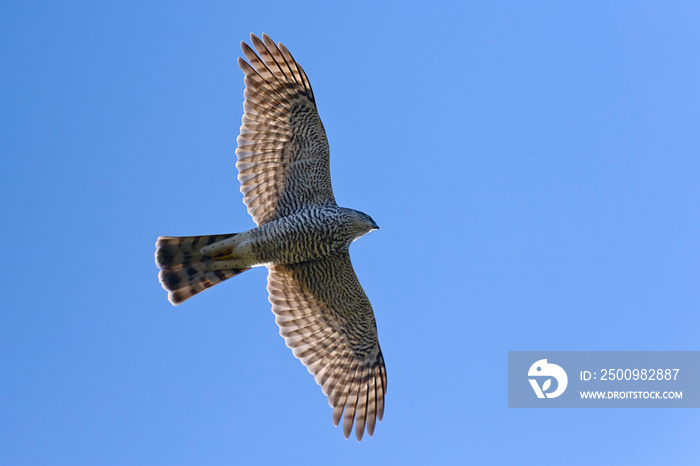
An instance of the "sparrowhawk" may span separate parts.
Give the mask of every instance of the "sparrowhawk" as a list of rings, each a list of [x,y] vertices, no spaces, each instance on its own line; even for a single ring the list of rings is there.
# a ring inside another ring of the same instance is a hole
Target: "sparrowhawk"
[[[254,50],[242,42],[241,47],[248,62],[239,57],[238,63],[245,76],[244,111],[236,153],[238,174],[244,202],[257,227],[240,233],[185,237],[159,237],[156,243],[156,264],[160,268],[159,279],[172,304],[177,305],[203,290],[256,266],[267,266],[269,299],[281,334],[287,345],[315,378],[333,409],[333,423],[337,426],[342,416],[344,436],[349,437],[354,422],[357,439],[361,441],[365,428],[372,436],[377,419],[382,420],[387,382],[385,365],[378,341],[375,319],[371,305],[354,272],[348,251],[351,242],[378,227],[367,214],[336,205],[331,185],[328,141],[317,110],[316,101],[306,73],[282,44],[277,45],[264,33],[261,39],[251,33]]]

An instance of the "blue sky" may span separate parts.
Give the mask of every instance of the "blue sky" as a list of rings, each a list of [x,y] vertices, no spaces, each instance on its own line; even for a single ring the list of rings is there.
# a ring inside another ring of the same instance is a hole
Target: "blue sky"
[[[695,464],[700,454],[698,412],[691,409],[593,409],[519,410],[507,408],[507,351],[512,350],[697,350],[700,321],[700,161],[700,7],[694,2],[326,2],[3,2],[0,9],[0,240],[2,245],[0,340],[0,464],[15,465],[361,464],[544,464]],[[354,267],[374,307],[389,380],[385,418],[371,439],[347,441],[331,423],[331,410],[317,385],[280,338],[265,292],[265,269],[252,270],[175,308],[158,283],[153,257],[156,236],[225,233],[252,228],[236,179],[234,150],[242,113],[243,79],[235,60],[250,32],[265,33],[286,45],[309,74],[331,145],[331,168],[337,202],[370,214],[382,228],[351,245]]]

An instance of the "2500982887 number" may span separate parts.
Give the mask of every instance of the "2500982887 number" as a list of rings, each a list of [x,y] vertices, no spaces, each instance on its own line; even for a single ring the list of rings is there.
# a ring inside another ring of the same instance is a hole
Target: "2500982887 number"
[[[636,380],[663,381],[676,380],[679,370],[680,369],[602,369],[600,380],[607,380],[611,381],[620,380]]]

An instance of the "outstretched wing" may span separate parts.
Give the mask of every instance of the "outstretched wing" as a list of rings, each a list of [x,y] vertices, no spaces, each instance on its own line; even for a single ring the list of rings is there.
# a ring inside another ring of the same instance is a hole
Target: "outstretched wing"
[[[248,63],[239,57],[238,63],[245,75],[244,113],[236,153],[238,158],[237,165],[244,201],[253,220],[259,225],[297,211],[300,207],[312,205],[323,205],[335,203],[331,185],[329,162],[329,148],[324,128],[318,114],[312,89],[305,73],[282,44],[277,45],[266,35],[262,34],[262,40],[251,33],[251,41],[258,54],[245,43],[240,44]]]
[[[387,382],[385,365],[378,341],[375,320],[371,305],[354,272],[347,251],[320,260],[288,265],[269,265],[268,286],[269,297],[280,331],[287,345],[315,378],[333,409],[333,423],[337,426],[344,412],[343,430],[346,438],[350,435],[354,420],[356,437],[361,440],[366,425],[369,436],[373,434],[377,417],[382,420]]]

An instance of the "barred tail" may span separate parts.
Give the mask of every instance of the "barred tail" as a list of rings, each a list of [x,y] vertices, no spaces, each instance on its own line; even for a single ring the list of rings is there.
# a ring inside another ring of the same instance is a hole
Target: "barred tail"
[[[236,236],[236,234],[224,234],[222,235],[194,236],[190,237],[159,237],[156,243],[155,261],[157,266],[162,269],[159,273],[159,280],[162,286],[168,293],[168,299],[173,305],[177,305],[204,290],[245,271],[250,268],[211,270],[207,266],[206,259],[200,252],[202,247]]]

